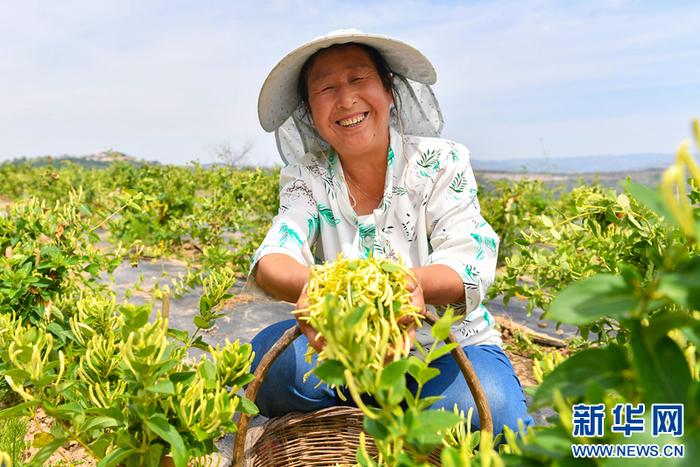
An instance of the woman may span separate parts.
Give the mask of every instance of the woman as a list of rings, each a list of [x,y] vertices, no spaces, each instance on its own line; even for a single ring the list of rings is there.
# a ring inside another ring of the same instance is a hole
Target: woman
[[[277,298],[301,304],[305,298],[304,289],[312,264],[335,259],[340,252],[347,257],[366,257],[371,253],[402,262],[415,273],[416,282],[409,285],[415,305],[435,306],[451,304],[466,317],[452,328],[472,363],[490,403],[496,434],[506,425],[517,431],[517,419],[522,418],[526,426],[532,423],[518,379],[504,351],[492,317],[481,302],[495,274],[498,238],[479,212],[476,187],[466,147],[438,137],[442,126],[441,114],[429,86],[437,80],[432,65],[417,49],[395,39],[345,29],[314,40],[290,52],[270,73],[259,95],[259,117],[264,130],[277,132],[278,146],[287,166],[281,170],[280,211],[261,246],[254,255],[250,275],[259,286]],[[263,415],[278,416],[291,411],[310,411],[341,404],[335,393],[312,376],[304,383],[302,376],[312,368],[303,360],[308,342],[318,346],[313,329],[303,324],[303,334],[275,362],[262,385],[256,401]],[[451,354],[433,363],[441,374],[423,387],[423,396],[441,395],[445,398],[433,406],[451,409],[455,403],[465,412],[476,404]],[[252,342],[256,355],[255,366],[286,329],[294,325],[294,319],[274,324],[259,333]],[[428,330],[420,329],[416,338],[416,345],[432,343]],[[479,420],[475,410],[474,426],[479,428]]]

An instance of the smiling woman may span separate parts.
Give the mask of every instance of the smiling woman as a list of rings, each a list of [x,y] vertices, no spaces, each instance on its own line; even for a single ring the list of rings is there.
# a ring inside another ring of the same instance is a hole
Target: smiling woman
[[[501,339],[490,313],[481,303],[495,274],[498,237],[480,214],[476,187],[466,147],[439,137],[442,123],[438,105],[428,85],[435,83],[435,71],[426,57],[413,47],[396,39],[351,30],[334,32],[303,45],[284,57],[270,73],[261,90],[258,111],[264,129],[276,132],[281,155],[288,164],[281,171],[280,210],[252,262],[250,280],[277,298],[294,302],[303,310],[311,265],[334,259],[340,254],[348,258],[366,258],[372,255],[403,263],[416,277],[408,285],[413,304],[421,308],[451,304],[464,318],[452,328],[471,361],[490,402],[496,435],[506,425],[517,430],[518,418],[531,425],[521,386],[509,361],[501,349]],[[310,411],[339,404],[336,394],[312,375],[305,382],[303,377],[312,367],[303,358],[310,340],[317,348],[316,331],[301,319],[303,334],[274,362],[258,394],[257,403],[264,415],[275,416],[294,411]],[[433,408],[458,406],[465,412],[476,405],[454,359],[448,354],[433,363],[442,373],[423,388],[423,396],[444,396]],[[294,319],[276,324],[260,332],[253,341],[256,357],[255,366],[286,329],[294,325]],[[420,329],[416,336],[416,346],[433,342],[428,331]]]

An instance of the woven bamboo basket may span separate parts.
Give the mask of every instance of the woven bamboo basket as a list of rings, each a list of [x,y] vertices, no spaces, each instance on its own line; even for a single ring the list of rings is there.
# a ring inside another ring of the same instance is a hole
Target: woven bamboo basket
[[[307,413],[292,413],[268,421],[259,428],[248,430],[249,420],[248,414],[241,414],[233,450],[233,466],[238,467],[292,467],[354,465],[363,423],[363,413],[357,408],[340,406]],[[477,406],[482,432],[493,432],[493,422],[486,397],[470,362],[461,347],[457,346],[452,352],[466,380]],[[302,332],[297,324],[285,332],[281,338],[263,357],[254,374],[255,378],[246,389],[246,397],[252,401],[256,400],[257,393],[272,363]],[[368,452],[375,457],[378,453],[371,437],[366,435]],[[428,460],[434,465],[440,465],[439,452],[435,451]],[[424,320],[432,325],[439,319],[428,312]],[[445,342],[458,342],[451,332]]]

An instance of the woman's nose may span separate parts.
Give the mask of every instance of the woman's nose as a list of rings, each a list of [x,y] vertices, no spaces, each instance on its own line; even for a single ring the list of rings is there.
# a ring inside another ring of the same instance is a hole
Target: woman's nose
[[[338,108],[351,108],[357,100],[356,90],[355,92],[350,86],[341,86],[338,90],[338,94],[337,105]]]

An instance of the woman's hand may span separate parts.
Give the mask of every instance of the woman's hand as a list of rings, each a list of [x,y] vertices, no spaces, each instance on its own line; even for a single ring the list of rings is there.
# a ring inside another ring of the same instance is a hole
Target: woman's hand
[[[318,336],[317,330],[307,323],[304,318],[307,314],[303,312],[308,306],[307,284],[305,284],[297,302],[295,316],[302,332],[307,338],[310,345],[314,348],[317,353],[320,353],[325,345],[325,339]],[[406,288],[411,293],[410,300],[412,304],[420,309],[422,315],[426,310],[423,290],[417,277],[409,274],[406,274]],[[405,316],[396,321],[399,325],[404,326],[408,325],[407,332],[412,346],[415,340],[416,330],[416,325],[415,318],[409,316]],[[394,358],[390,354],[387,358],[387,363]]]
[[[307,283],[303,288],[296,304],[296,309],[295,316],[302,332],[307,338],[310,345],[314,348],[317,353],[320,353],[325,345],[325,340],[321,337],[318,336],[318,332],[312,326],[308,324],[304,318],[308,313],[298,311],[308,309],[308,304]]]
[[[411,293],[410,300],[411,304],[419,308],[421,314],[424,314],[426,310],[424,295],[418,276],[410,274],[406,274],[406,288]],[[415,318],[408,316],[404,316],[397,321],[399,325],[409,325],[407,331],[412,347],[415,340],[416,330],[416,325]]]
[[[410,300],[412,304],[421,309],[420,313],[424,314],[426,310],[426,306],[425,301],[423,288],[420,280],[418,275],[414,271],[414,275],[408,274],[406,275],[407,289],[411,294]]]

